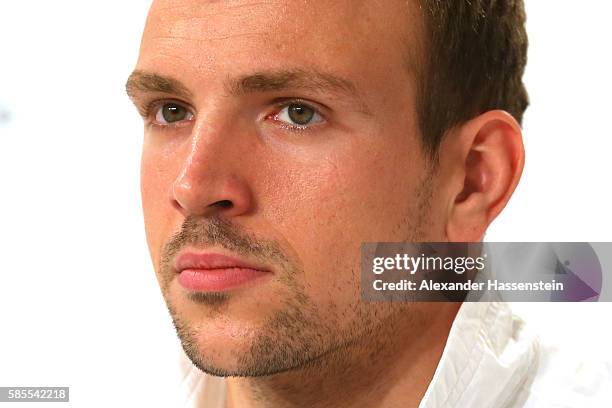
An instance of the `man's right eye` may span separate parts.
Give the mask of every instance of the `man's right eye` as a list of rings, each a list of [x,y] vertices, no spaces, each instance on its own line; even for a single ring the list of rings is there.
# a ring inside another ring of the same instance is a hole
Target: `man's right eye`
[[[165,103],[159,107],[156,113],[155,120],[158,124],[163,125],[168,125],[183,121],[189,121],[193,119],[193,114],[185,107],[177,103],[169,102],[170,103]]]

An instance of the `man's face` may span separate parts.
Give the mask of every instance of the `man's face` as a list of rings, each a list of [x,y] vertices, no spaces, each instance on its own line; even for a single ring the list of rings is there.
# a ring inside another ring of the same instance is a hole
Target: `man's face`
[[[263,375],[294,369],[347,345],[360,343],[362,352],[383,345],[391,327],[407,323],[416,309],[405,306],[359,302],[360,243],[372,241],[443,240],[442,208],[437,208],[436,189],[420,146],[415,107],[416,80],[414,72],[420,17],[404,1],[232,1],[156,0],[150,13],[131,90],[132,97],[146,118],[142,167],[142,195],[148,243],[162,291],[188,356],[203,370],[220,375]],[[210,271],[201,271],[219,260],[218,254],[228,256],[247,266],[226,269],[227,258]]]

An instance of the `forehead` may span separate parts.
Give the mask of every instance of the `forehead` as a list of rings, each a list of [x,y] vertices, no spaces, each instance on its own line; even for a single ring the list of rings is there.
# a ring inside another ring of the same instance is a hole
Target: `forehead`
[[[200,0],[155,0],[150,11],[142,42],[138,68],[147,70],[180,72],[204,76],[238,73],[243,73],[246,69],[259,70],[312,67],[358,76],[381,70],[388,71],[390,65],[404,71],[416,44],[420,21],[414,7],[405,0],[267,0],[204,1]]]

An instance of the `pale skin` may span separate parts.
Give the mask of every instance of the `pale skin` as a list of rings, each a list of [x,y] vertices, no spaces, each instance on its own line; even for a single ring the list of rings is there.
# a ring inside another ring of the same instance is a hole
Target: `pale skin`
[[[145,31],[135,72],[128,85],[130,96],[145,117],[145,134],[142,160],[141,185],[147,240],[154,265],[159,267],[166,245],[187,217],[221,218],[260,240],[275,243],[295,267],[291,280],[308,306],[303,308],[303,319],[321,330],[305,362],[297,360],[271,375],[228,378],[227,399],[229,407],[352,406],[417,407],[432,378],[459,304],[365,305],[358,299],[361,242],[418,240],[425,241],[478,241],[509,200],[519,180],[525,159],[520,128],[514,119],[503,111],[489,111],[450,130],[441,145],[435,172],[421,145],[415,105],[416,76],[411,68],[418,62],[421,19],[416,6],[406,1],[236,1],[154,0]],[[275,273],[262,283],[230,292],[228,302],[219,310],[191,301],[173,279],[162,290],[169,305],[194,335],[198,355],[207,365],[222,371],[240,373],[253,345],[264,335],[273,336],[266,324],[294,299],[296,291],[286,285],[287,270],[270,259],[265,265]],[[287,109],[287,103],[303,104],[314,113],[308,124],[297,127]],[[167,103],[173,103],[176,121],[168,122],[162,111]],[[230,249],[218,246],[210,249],[232,256]],[[291,332],[284,331],[277,340],[282,344]],[[325,348],[340,343],[343,350]]]

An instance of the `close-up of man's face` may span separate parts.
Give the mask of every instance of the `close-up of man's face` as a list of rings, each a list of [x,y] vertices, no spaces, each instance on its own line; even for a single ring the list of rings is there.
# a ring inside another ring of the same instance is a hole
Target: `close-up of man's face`
[[[359,293],[360,249],[362,242],[479,240],[483,229],[449,236],[449,219],[456,217],[452,204],[466,194],[463,180],[472,177],[444,165],[446,157],[462,157],[468,150],[452,147],[437,165],[422,140],[417,103],[420,64],[424,59],[422,47],[423,16],[416,2],[378,1],[169,1],[154,1],[146,26],[137,67],[127,84],[128,92],[146,121],[141,173],[141,188],[148,243],[160,285],[186,353],[201,370],[217,375],[254,376],[273,374],[329,360],[366,360],[393,340],[389,332],[410,334],[424,324],[422,307],[415,304],[361,303]],[[501,194],[501,199],[480,224],[487,224],[508,198]],[[476,166],[473,191],[488,183]],[[505,190],[512,190],[518,176],[510,174],[503,183]],[[474,198],[469,211],[475,212],[479,198]]]
[[[0,346],[0,403],[54,401],[75,407],[292,408],[509,408],[612,407],[612,328],[605,323],[612,311],[612,251],[609,185],[611,138],[605,121],[612,85],[612,54],[604,52],[612,35],[612,2],[513,0],[139,0],[102,2],[25,0],[0,3],[0,50],[0,171],[2,178],[0,307],[4,329]]]

